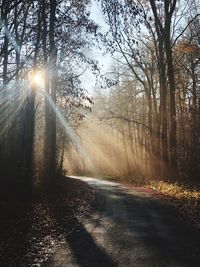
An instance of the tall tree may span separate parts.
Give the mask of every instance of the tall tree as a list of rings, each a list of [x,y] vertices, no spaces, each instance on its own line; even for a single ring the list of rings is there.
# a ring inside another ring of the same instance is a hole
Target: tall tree
[[[170,131],[169,135],[170,137],[169,142],[169,146],[170,162],[172,166],[176,167],[176,122],[175,86],[174,72],[173,61],[172,51],[171,32],[172,17],[175,10],[177,0],[165,0],[163,4],[161,14],[157,14],[159,9],[156,5],[156,1],[150,0],[150,2],[154,17],[155,25],[159,41],[159,48],[163,50],[163,46],[164,44],[165,50],[166,59],[167,67],[167,76],[169,84],[170,106]],[[166,81],[165,84],[161,89],[162,93],[163,105],[162,104],[163,112],[163,119],[166,120]],[[165,135],[164,139],[167,140],[166,135],[166,129],[164,129],[164,135]],[[163,73],[162,78],[166,77],[164,71],[161,72]],[[160,54],[160,58],[162,54],[163,56],[163,51]],[[167,125],[165,121],[164,126]]]

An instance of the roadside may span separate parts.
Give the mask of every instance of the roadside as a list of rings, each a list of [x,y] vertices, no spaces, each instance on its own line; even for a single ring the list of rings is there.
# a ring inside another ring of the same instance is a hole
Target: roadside
[[[138,255],[132,255],[131,251],[138,248],[130,236],[129,229],[132,236],[143,234],[143,225],[147,231],[147,241],[153,243],[155,253],[161,249],[154,243],[153,235],[150,240],[152,227],[169,227],[159,223],[156,218],[171,220],[173,216],[168,218],[171,213],[171,209],[167,208],[163,209],[158,207],[160,205],[158,200],[166,201],[166,205],[172,205],[180,210],[183,215],[178,217],[184,222],[182,223],[175,220],[176,225],[185,224],[186,215],[191,220],[198,226],[199,218],[199,192],[195,190],[191,191],[169,183],[159,182],[141,186],[121,181],[117,187],[113,180],[107,178],[108,183],[102,179],[91,178],[91,185],[88,178],[79,177],[79,179],[65,178],[61,179],[55,190],[44,194],[37,195],[30,201],[23,200],[19,201],[12,199],[8,202],[0,201],[0,212],[1,216],[0,225],[0,266],[9,267],[34,267],[45,266],[59,266],[60,262],[65,262],[67,266],[77,266],[77,259],[81,262],[86,261],[85,256],[91,248],[93,256],[88,259],[92,263],[98,259],[98,265],[85,265],[88,266],[112,266],[113,260],[118,257],[116,253],[118,248],[113,244],[119,244],[120,248],[123,252],[119,259],[122,263],[131,257],[137,257],[132,259],[134,262],[138,260]],[[114,231],[116,240],[110,241],[106,239],[114,238],[110,235]],[[72,248],[77,257],[75,261],[71,254]],[[195,235],[187,233],[187,237],[189,241]],[[129,248],[127,253],[127,245],[131,241],[134,246]],[[121,236],[121,228],[125,229],[124,236]],[[105,251],[111,249],[110,254],[106,255]],[[157,258],[152,253],[152,257],[156,262]],[[93,234],[96,239],[97,245],[92,238]],[[138,250],[143,255],[143,247]],[[142,232],[138,231],[138,226],[142,228]],[[105,211],[105,214],[101,218],[101,213]],[[182,238],[183,230],[178,238]],[[193,228],[191,223],[188,231]],[[198,246],[194,245],[195,253]],[[91,204],[94,209],[91,214]],[[116,225],[111,223],[110,219],[116,223]],[[153,226],[148,223],[153,220]],[[173,231],[175,236],[178,229]],[[96,193],[100,188],[100,194]],[[168,225],[174,225],[170,221]],[[120,190],[116,189],[119,185]],[[149,218],[145,218],[148,214]],[[106,220],[110,217],[109,221]]]
[[[48,261],[42,267],[78,267],[82,266],[87,267],[133,267],[131,266],[152,267],[158,266],[167,267],[198,267],[200,260],[200,232],[186,221],[181,214],[174,208],[163,201],[154,197],[153,194],[146,189],[135,187],[129,188],[118,183],[90,177],[73,177],[86,183],[95,189],[95,200],[88,216],[82,219],[78,227],[71,235],[66,238],[66,241]]]
[[[90,204],[94,197],[94,191],[85,183],[79,180],[62,178],[54,190],[47,193],[43,191],[34,196],[32,200],[27,201],[26,199],[16,200],[18,199],[0,200],[0,266],[7,267],[28,267],[41,266],[43,262],[47,260],[65,241],[66,236],[69,236],[78,226],[80,219],[88,213],[90,208]]]
[[[142,179],[137,179],[129,177],[130,178],[124,177],[117,177],[107,176],[105,179],[109,181],[113,181],[118,182],[130,188],[137,188],[143,191],[150,192],[155,198],[161,199],[165,201],[176,208],[192,222],[196,227],[200,228],[200,190],[197,188],[181,184],[168,182],[160,180],[151,181],[150,179],[146,180]]]
[[[196,227],[200,228],[200,191],[196,189],[192,189],[186,188],[175,183],[175,184],[160,181],[144,186],[146,188],[152,191],[156,197],[161,198],[168,202],[175,207],[183,214],[187,216],[189,220],[193,222],[193,223]]]

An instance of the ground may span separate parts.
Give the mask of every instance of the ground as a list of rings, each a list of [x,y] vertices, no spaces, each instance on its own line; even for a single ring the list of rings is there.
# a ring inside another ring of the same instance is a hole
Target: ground
[[[196,267],[200,266],[200,234],[199,230],[190,225],[188,220],[170,205],[151,194],[143,190],[136,188],[129,189],[119,184],[93,178],[79,178],[89,184],[96,192],[96,197],[91,211],[87,218],[83,219],[80,223],[78,227],[54,255],[46,263],[43,267],[49,267],[82,266],[86,267],[115,266],[120,266],[175,267]]]
[[[1,200],[0,205],[1,210],[0,233],[0,266],[7,267],[39,266],[44,267],[75,267],[79,266],[88,267],[124,266],[161,267],[200,267],[200,231],[177,209],[150,191],[135,187],[128,187],[117,183],[95,178],[74,177],[72,178],[63,178],[57,190],[36,197],[30,202],[21,201],[14,203],[12,199],[7,203]]]
[[[6,199],[1,197],[0,200],[0,267],[30,267],[39,266],[56,252],[62,244],[66,242],[65,240],[77,227],[82,217],[89,212],[89,204],[93,198],[93,190],[86,184],[84,182],[68,178],[60,178],[54,190],[36,190],[36,192],[31,199],[28,199],[20,196],[14,197],[10,196]]]

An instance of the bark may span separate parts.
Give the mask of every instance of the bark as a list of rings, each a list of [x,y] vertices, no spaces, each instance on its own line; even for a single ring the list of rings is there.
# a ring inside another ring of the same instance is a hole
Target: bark
[[[27,146],[27,152],[25,162],[26,160],[26,165],[27,173],[26,173],[28,180],[28,186],[30,189],[32,188],[34,171],[34,146],[35,126],[35,95],[38,88],[36,86],[38,85],[32,85],[30,89],[31,89],[30,94],[28,97],[27,110],[27,115],[26,119],[27,127],[26,133],[28,142],[24,145]],[[38,58],[39,46],[41,34],[40,30],[41,26],[41,6],[39,6],[38,13],[38,23],[36,41],[35,45],[34,58],[33,65],[34,63],[33,72],[36,67],[37,69],[37,62]]]
[[[44,171],[43,175],[45,180],[45,183],[48,183],[50,179],[50,129],[50,107],[49,102],[47,97],[45,97],[45,121],[44,142],[44,148],[43,152],[44,164]],[[45,88],[45,92],[46,96],[50,96],[50,86],[48,76],[49,78],[49,73],[47,63],[47,57],[48,59],[47,50],[47,38],[48,34],[47,29],[47,13],[46,15],[47,4],[46,0],[43,0],[42,3],[42,48],[44,60],[44,69],[45,73],[44,77],[45,81],[44,80]]]
[[[176,147],[177,143],[176,138],[176,114],[175,91],[175,85],[173,63],[172,48],[170,28],[171,30],[171,21],[176,5],[176,0],[171,1],[167,0],[164,1],[164,22],[160,19],[158,14],[156,5],[154,0],[150,0],[151,7],[154,15],[156,31],[158,36],[159,44],[159,58],[164,55],[163,51],[161,54],[161,46],[165,48],[166,61],[167,69],[167,76],[169,84],[170,113],[170,123],[169,142],[170,162],[172,166],[176,167]],[[166,105],[165,106],[166,99],[165,88],[163,87],[162,89],[162,82],[165,75],[163,68],[162,73],[160,79],[162,96],[161,94],[161,110],[162,132],[162,140],[163,146],[162,150],[163,158],[167,160],[166,146],[165,142],[167,135],[165,136],[167,124],[166,110],[165,111]],[[162,64],[162,68],[166,66]],[[160,60],[164,61],[161,58]]]
[[[192,112],[191,131],[192,129],[191,136],[191,143],[192,145],[191,150],[191,154],[193,155],[191,167],[191,175],[193,178],[197,178],[198,176],[198,167],[199,155],[198,136],[198,116],[197,99],[198,94],[197,93],[197,77],[195,68],[196,68],[193,56],[191,55],[190,59],[192,84]]]
[[[149,141],[148,139],[149,143],[149,148],[147,152],[151,154],[153,154],[153,150],[154,144],[153,146],[154,140],[154,134],[152,122],[152,101],[151,94],[149,94],[147,99],[148,101],[148,119],[149,135]]]
[[[176,113],[176,109],[175,88],[175,82],[174,73],[173,60],[171,43],[170,32],[171,18],[167,18],[166,20],[165,33],[164,37],[166,54],[167,70],[169,86],[170,110],[170,126],[169,137],[169,141],[170,151],[169,149],[170,157],[170,162],[171,166],[176,167],[177,165],[176,147],[177,145],[176,130],[177,132]]]
[[[130,173],[130,167],[129,158],[127,145],[126,138],[123,126],[122,125],[122,129],[121,131],[123,144],[124,148],[126,161],[127,169],[127,175],[131,174]]]
[[[52,100],[56,105],[56,99],[57,79],[57,49],[55,43],[55,26],[56,16],[55,18],[57,4],[56,0],[50,0],[50,25],[49,32],[50,52],[50,56],[49,60],[51,73],[50,84],[51,82],[51,90],[50,95]],[[53,182],[55,178],[56,174],[56,116],[55,112],[51,106],[50,111],[50,145],[49,143],[50,149],[50,178],[51,182]]]
[[[167,97],[167,93],[166,74],[165,68],[164,51],[164,45],[162,36],[159,36],[159,40],[158,38],[159,44],[159,69],[160,97],[160,105],[161,125],[161,144],[162,158],[164,162],[168,162],[168,151],[167,146],[168,148],[167,133],[167,102],[166,104]]]
[[[1,12],[2,22],[3,20],[4,26],[4,34],[2,51],[3,53],[3,73],[2,71],[3,86],[1,89],[4,93],[3,98],[7,100],[7,92],[6,88],[8,83],[8,56],[9,52],[8,51],[8,47],[9,41],[7,36],[6,33],[8,25],[8,4],[4,1],[2,1]],[[6,156],[8,155],[7,153],[8,137],[3,135],[3,138],[1,139],[0,148],[0,156],[1,172],[2,170],[4,176],[6,172],[7,173],[8,166],[5,165],[9,165],[8,164]],[[7,119],[7,107],[6,105],[4,110],[5,114],[3,118],[0,123],[1,129],[4,129],[6,125]],[[1,100],[1,105],[5,102]]]

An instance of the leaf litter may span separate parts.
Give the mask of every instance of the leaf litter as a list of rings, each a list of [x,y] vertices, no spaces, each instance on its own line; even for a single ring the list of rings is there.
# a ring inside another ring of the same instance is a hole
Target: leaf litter
[[[1,216],[0,225],[0,266],[8,267],[39,267],[53,255],[61,245],[65,243],[66,237],[72,233],[79,224],[80,219],[88,213],[90,209],[90,203],[93,201],[94,193],[91,188],[81,181],[72,179],[66,179],[66,181],[62,182],[57,190],[50,191],[34,196],[31,201],[18,201],[0,202],[0,212]]]

